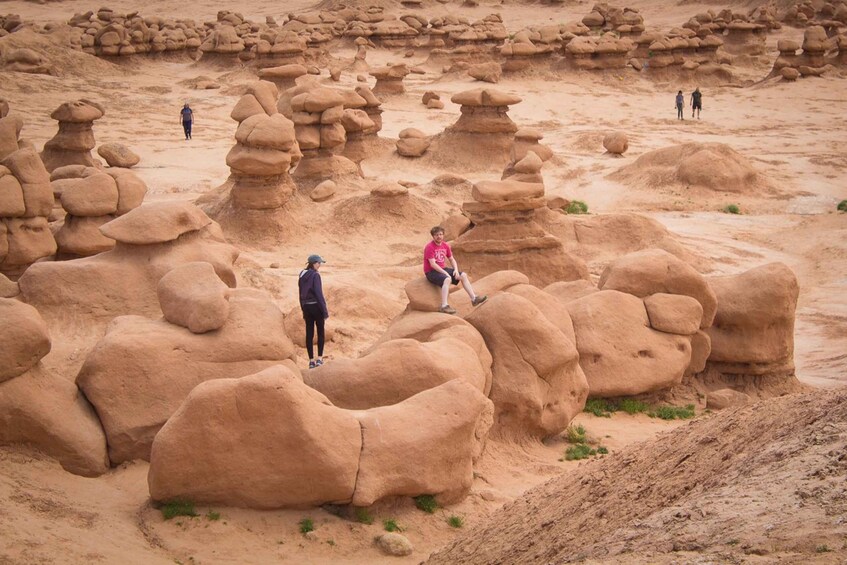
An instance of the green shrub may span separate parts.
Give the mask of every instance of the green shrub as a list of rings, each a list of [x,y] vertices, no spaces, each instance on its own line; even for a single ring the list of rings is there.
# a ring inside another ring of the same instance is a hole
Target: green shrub
[[[174,499],[164,504],[160,509],[165,520],[169,520],[177,516],[184,516],[195,517],[200,515],[196,511],[194,503],[188,500],[178,499]]]
[[[648,411],[649,408],[647,404],[641,401],[630,398],[623,398],[618,405],[618,409],[629,414],[633,414],[640,413]]]
[[[221,516],[221,514],[212,510],[209,510],[206,515],[206,518],[210,521],[216,521],[220,520]]]
[[[614,411],[604,399],[588,399],[584,408],[584,412],[591,413],[598,417],[610,417],[612,411]]]
[[[695,417],[695,407],[692,403],[684,407],[668,406],[660,406],[648,413],[648,415],[665,420],[684,419],[689,419]]]
[[[833,550],[826,545],[824,544],[816,547],[815,551],[817,552],[815,553],[827,553],[832,551]]]
[[[837,206],[837,210],[843,212],[847,212],[847,200],[842,200]]]
[[[420,495],[415,497],[414,496],[415,505],[418,509],[431,514],[439,507],[433,495]]]
[[[723,212],[725,213],[734,214],[740,214],[740,209],[738,205],[734,204],[730,204],[723,208]]]
[[[367,508],[361,507],[357,507],[355,510],[355,518],[357,522],[369,525],[374,523],[374,519],[370,513]]]
[[[402,532],[403,530],[396,522],[394,519],[385,519],[383,522],[384,530],[390,532]]]
[[[581,425],[573,426],[575,425],[569,425],[566,431],[566,438],[569,443],[574,444],[586,443],[586,432],[585,428]]]
[[[596,451],[598,455],[599,454],[603,454],[604,455],[609,453],[607,448],[603,446],[599,446]]]
[[[300,533],[305,534],[311,532],[315,529],[313,520],[310,518],[303,518],[298,522],[299,528]]]
[[[571,201],[566,210],[567,214],[588,214],[588,206],[585,202],[578,200]]]
[[[462,518],[458,516],[453,515],[448,518],[447,523],[453,528],[463,528],[464,522]]]
[[[597,452],[589,446],[584,444],[579,444],[568,447],[565,453],[565,460],[569,461],[585,459],[593,455],[596,455]]]

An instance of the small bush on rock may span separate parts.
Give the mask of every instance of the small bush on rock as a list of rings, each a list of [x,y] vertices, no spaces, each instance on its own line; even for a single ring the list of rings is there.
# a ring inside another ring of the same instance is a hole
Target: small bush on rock
[[[360,507],[355,508],[355,518],[357,522],[369,525],[374,523],[374,518],[366,508]]]
[[[403,530],[396,522],[394,519],[385,519],[383,522],[384,530],[390,532],[402,532]]]
[[[668,406],[660,406],[648,413],[648,415],[665,420],[684,419],[689,419],[695,417],[695,407],[692,403],[684,407]]]
[[[566,438],[568,442],[572,444],[576,444],[585,443],[586,439],[586,432],[585,428],[581,425],[574,426],[570,424],[566,431]]]
[[[303,518],[298,522],[299,528],[300,533],[305,534],[314,531],[314,521],[310,518]]]
[[[454,515],[449,517],[447,522],[451,527],[456,528],[462,528],[464,524],[464,522],[462,518]]]
[[[730,204],[725,207],[724,207],[723,211],[724,213],[735,214],[740,214],[740,209],[738,205],[734,204]]]
[[[588,214],[588,206],[585,202],[578,200],[572,200],[565,211],[569,214]]]
[[[837,206],[837,210],[843,212],[847,212],[847,200],[842,200]]]

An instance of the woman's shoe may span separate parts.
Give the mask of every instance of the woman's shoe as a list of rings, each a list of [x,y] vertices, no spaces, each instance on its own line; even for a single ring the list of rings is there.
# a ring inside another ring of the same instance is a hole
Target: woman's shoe
[[[317,365],[315,361],[314,360],[310,360],[309,365],[309,369],[314,369]]]
[[[323,360],[321,359],[319,359],[315,361],[315,365],[316,367],[324,365],[323,364]]]

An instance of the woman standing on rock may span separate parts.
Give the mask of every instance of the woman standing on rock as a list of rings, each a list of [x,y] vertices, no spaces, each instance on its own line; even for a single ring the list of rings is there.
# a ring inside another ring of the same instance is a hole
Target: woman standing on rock
[[[300,304],[306,326],[306,334],[305,338],[307,351],[309,356],[309,368],[311,369],[322,365],[325,339],[324,323],[329,316],[325,299],[323,295],[321,277],[319,273],[321,265],[325,262],[320,255],[313,254],[308,257],[306,268],[300,272],[298,284]],[[314,339],[317,326],[317,337],[318,355],[316,360],[314,353]]]
[[[684,102],[684,96],[681,90],[679,90],[676,96],[675,102],[677,113],[678,120],[684,120],[683,114]]]
[[[185,103],[183,108],[180,113],[182,123],[184,130],[186,140],[191,140],[193,122],[194,120],[193,116],[193,112],[188,103]]]

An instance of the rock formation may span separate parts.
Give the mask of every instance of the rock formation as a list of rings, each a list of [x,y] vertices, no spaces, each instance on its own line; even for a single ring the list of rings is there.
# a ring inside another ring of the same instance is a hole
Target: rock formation
[[[506,164],[518,128],[508,115],[508,107],[522,101],[519,97],[488,88],[484,88],[461,92],[451,97],[452,102],[460,105],[461,116],[455,123],[433,138],[431,150],[434,158],[443,166],[451,168],[459,168],[464,171],[476,169],[501,168]]]
[[[421,393],[397,405],[353,412],[334,407],[323,395],[309,387],[287,369],[279,365],[241,379],[218,379],[198,385],[157,435],[153,444],[148,480],[152,499],[162,501],[180,497],[203,503],[215,503],[254,508],[302,508],[328,503],[367,505],[386,497],[434,494],[444,503],[457,501],[469,491],[473,478],[473,460],[479,455],[491,424],[491,403],[479,392],[465,383],[453,381]],[[189,459],[177,456],[189,446],[199,456]]]
[[[58,250],[58,257],[64,259],[90,256],[112,249],[116,243],[100,231],[101,226],[141,205],[147,192],[147,185],[128,169],[110,168],[105,171],[93,168],[76,165],[56,169],[53,174],[62,173],[60,177],[51,182],[53,193],[66,213],[63,224],[55,234]]]
[[[546,232],[535,220],[535,211],[546,206],[543,181],[540,174],[543,161],[532,151],[509,169],[514,175],[500,181],[481,181],[475,184],[472,193],[474,201],[463,203],[463,211],[470,219],[473,226],[453,243],[453,248],[460,259],[460,265],[477,278],[502,270],[517,270],[527,275],[533,284],[544,286],[556,281],[565,281],[588,278],[588,269],[583,261],[566,253],[560,240]]]
[[[67,102],[61,105],[51,114],[51,118],[59,122],[59,129],[57,134],[51,139],[45,143],[41,156],[42,161],[49,172],[61,166],[77,164],[93,167],[101,166],[99,162],[91,155],[91,151],[96,145],[92,128],[93,122],[104,115],[105,110],[97,103],[82,99],[72,102]]]
[[[136,165],[140,162],[140,157],[130,149],[124,145],[119,143],[107,143],[99,146],[97,149],[98,154],[103,158],[110,167],[130,168]]]
[[[293,87],[296,85],[296,79],[307,74],[307,68],[301,64],[294,63],[273,67],[268,67],[260,69],[258,73],[260,79],[267,80],[274,83],[280,92]]]
[[[238,254],[237,250],[226,243],[218,225],[214,223],[197,207],[187,202],[161,202],[145,204],[100,227],[101,234],[116,241],[115,249],[90,257],[62,262],[39,262],[29,268],[19,280],[22,300],[39,308],[39,312],[49,320],[54,316],[85,319],[89,322],[109,320],[118,315],[134,314],[155,317],[161,314],[156,292],[159,279],[176,266],[193,261],[203,261],[211,263],[222,280],[230,286],[235,287],[234,262]]]
[[[230,117],[239,122],[235,135],[237,144],[229,151],[226,161],[232,173],[226,184],[231,186],[230,194],[232,205],[238,209],[269,209],[281,207],[286,203],[296,188],[289,174],[290,169],[297,166],[301,156],[300,147],[295,136],[295,124],[277,110],[278,92],[274,84],[266,81],[260,81],[250,85],[247,92],[234,107]]]
[[[370,75],[376,78],[376,84],[373,89],[374,94],[382,97],[402,94],[406,91],[402,81],[410,72],[405,64],[398,64],[370,70]]]
[[[54,204],[54,198],[50,186],[50,177],[34,149],[21,149],[13,152],[0,161],[0,274],[16,279],[32,264],[38,260],[53,255],[57,249],[57,244],[49,228],[48,220]]]

